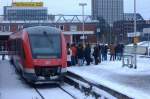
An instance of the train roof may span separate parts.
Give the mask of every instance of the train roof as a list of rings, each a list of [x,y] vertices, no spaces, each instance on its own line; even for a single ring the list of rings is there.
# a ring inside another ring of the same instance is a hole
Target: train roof
[[[48,34],[59,34],[62,32],[60,30],[54,27],[46,26],[33,26],[35,27],[30,27],[23,29],[26,31],[30,34],[43,34],[44,32]]]

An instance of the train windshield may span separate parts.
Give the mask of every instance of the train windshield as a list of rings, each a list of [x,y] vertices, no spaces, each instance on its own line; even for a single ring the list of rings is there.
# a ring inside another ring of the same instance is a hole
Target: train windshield
[[[40,58],[45,58],[43,59],[47,58],[45,59],[50,58],[60,58],[61,54],[61,46],[60,41],[61,37],[60,39],[60,34],[46,34],[42,33],[44,34],[31,34],[30,36],[30,40],[32,52],[33,58],[39,59]]]

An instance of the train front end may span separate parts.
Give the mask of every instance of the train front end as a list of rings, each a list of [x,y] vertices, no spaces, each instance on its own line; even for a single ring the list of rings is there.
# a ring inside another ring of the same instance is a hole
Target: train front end
[[[63,78],[66,72],[66,66],[67,68],[66,59],[66,45],[63,34],[58,30],[54,28],[46,27],[36,27],[27,29],[29,43],[29,47],[31,55],[30,57],[29,55],[27,62],[28,64],[25,70],[26,72],[26,78],[31,81],[38,84],[39,83],[50,83],[63,81]]]

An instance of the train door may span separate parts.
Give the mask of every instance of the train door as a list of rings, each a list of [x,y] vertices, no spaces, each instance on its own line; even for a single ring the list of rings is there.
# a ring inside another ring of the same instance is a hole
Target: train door
[[[16,64],[20,67],[19,68],[23,70],[23,69],[25,62],[25,57],[23,45],[23,41],[21,39],[17,39],[16,42],[16,55],[17,53],[16,57],[17,56],[16,60],[18,64]]]

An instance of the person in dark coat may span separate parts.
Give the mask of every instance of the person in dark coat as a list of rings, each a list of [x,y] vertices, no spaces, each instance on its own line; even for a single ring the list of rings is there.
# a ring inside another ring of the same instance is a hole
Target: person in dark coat
[[[83,46],[82,44],[79,44],[77,49],[77,53],[78,63],[79,66],[83,66],[84,55],[84,51]]]
[[[115,47],[115,60],[118,60],[119,58],[119,53],[120,47],[118,43]]]
[[[104,61],[105,59],[105,46],[103,45],[101,45],[101,55],[102,59],[100,60]]]
[[[99,51],[98,46],[95,46],[94,48],[93,57],[94,55],[95,64],[96,66],[99,62],[99,58],[98,60],[99,55]]]
[[[87,64],[85,65],[90,65],[91,59],[91,49],[89,44],[87,44],[84,51],[84,56]]]
[[[124,45],[122,44],[120,44],[120,61],[122,59],[124,50]]]
[[[104,45],[104,60],[107,61],[108,48],[108,46],[106,45]]]
[[[102,58],[101,60],[102,52],[101,54],[102,46],[103,45],[100,45],[98,46],[99,50],[99,60],[100,64],[101,62]]]

